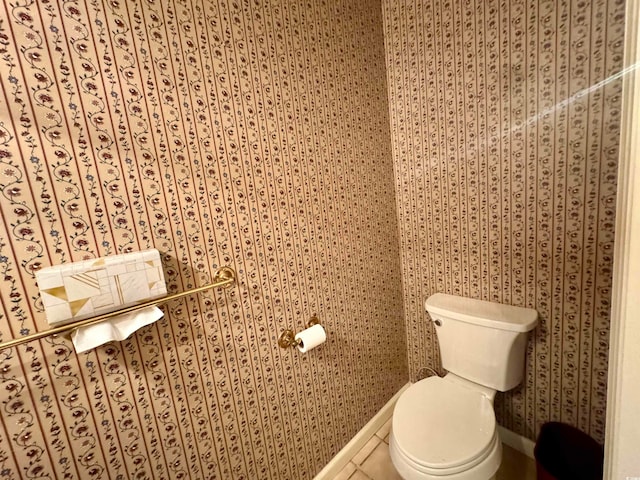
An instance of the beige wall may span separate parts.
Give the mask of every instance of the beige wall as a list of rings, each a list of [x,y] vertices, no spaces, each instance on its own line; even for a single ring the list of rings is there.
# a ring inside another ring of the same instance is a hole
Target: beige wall
[[[0,470],[11,478],[139,478],[310,479],[408,379],[403,314],[380,5],[376,2],[332,1],[328,3],[130,0],[85,2],[1,2],[0,11],[0,336],[4,340],[47,327],[32,272],[43,266],[154,247],[161,251],[171,293],[210,281],[214,266],[231,264],[239,273],[239,284],[228,291],[208,293],[167,306],[165,319],[126,340],[76,356],[67,339],[51,338],[0,353]],[[306,355],[277,348],[277,337],[287,327],[298,329],[316,312],[329,333],[328,344]]]
[[[424,313],[423,302],[432,293],[443,292],[537,308],[541,319],[529,345],[525,380],[520,388],[497,397],[496,408],[501,425],[533,439],[541,423],[551,419],[572,423],[602,441],[604,434],[610,299],[621,81],[611,77],[622,68],[624,2],[608,0],[590,2],[545,0],[500,2],[491,0],[480,2],[383,0],[391,127],[399,220],[409,365],[412,380],[419,376],[421,368],[440,364],[433,330]]]
[[[77,356],[66,339],[52,338],[0,353],[0,467],[12,477],[91,478],[311,478],[407,379],[406,349],[412,378],[438,363],[437,344],[421,307],[428,294],[443,291],[538,308],[542,321],[531,342],[524,387],[497,398],[498,420],[507,427],[532,438],[541,422],[561,418],[603,439],[620,86],[619,80],[605,81],[621,67],[622,2],[483,2],[477,4],[395,1],[376,2],[315,4],[137,0],[128,2],[36,2],[20,8],[5,0],[0,6],[0,333],[3,341],[46,326],[32,273],[43,266],[156,246],[163,253],[168,286],[175,292],[210,281],[213,266],[231,264],[240,273],[238,286],[169,305],[166,319],[124,341]],[[306,356],[280,350],[275,341],[287,325],[299,329],[316,312],[329,331],[329,343]],[[394,190],[401,227],[398,246]],[[403,282],[407,343],[403,339]]]

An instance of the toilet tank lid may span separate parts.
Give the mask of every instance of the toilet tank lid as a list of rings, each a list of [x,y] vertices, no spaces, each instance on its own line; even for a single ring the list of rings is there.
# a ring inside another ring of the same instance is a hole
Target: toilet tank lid
[[[538,313],[535,309],[512,306],[493,302],[440,293],[436,293],[428,298],[425,302],[425,308],[429,313],[445,316],[461,321],[498,329],[520,332],[526,332],[532,330],[537,325]]]

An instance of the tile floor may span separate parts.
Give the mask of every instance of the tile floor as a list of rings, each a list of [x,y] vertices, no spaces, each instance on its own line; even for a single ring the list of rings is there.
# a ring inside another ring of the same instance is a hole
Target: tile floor
[[[338,475],[335,480],[402,480],[394,468],[389,455],[388,446],[391,423],[391,418],[367,443],[352,459],[349,463]],[[503,457],[502,464],[496,475],[496,480],[536,480],[535,462],[525,455],[503,444]]]

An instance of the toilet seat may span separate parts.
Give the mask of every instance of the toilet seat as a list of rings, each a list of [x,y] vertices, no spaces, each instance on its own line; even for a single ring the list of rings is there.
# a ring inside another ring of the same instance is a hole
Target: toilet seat
[[[395,453],[416,470],[435,476],[455,474],[472,468],[483,461],[496,449],[496,445],[500,443],[497,434],[495,416],[491,401],[481,392],[447,378],[431,377],[413,384],[400,397],[395,407],[392,430]]]
[[[486,457],[480,460],[475,465],[463,465],[450,469],[435,469],[416,464],[402,454],[398,449],[392,431],[389,446],[389,452],[393,463],[396,469],[403,479],[408,480],[495,480],[495,474],[500,465],[502,454],[502,445],[497,434],[491,448],[488,451]]]

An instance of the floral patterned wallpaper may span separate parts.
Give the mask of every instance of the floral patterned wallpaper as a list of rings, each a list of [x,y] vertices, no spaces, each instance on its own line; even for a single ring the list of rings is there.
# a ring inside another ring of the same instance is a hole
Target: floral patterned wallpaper
[[[33,273],[45,266],[154,247],[160,250],[170,294],[209,282],[216,267],[229,264],[238,271],[238,285],[167,304],[165,318],[121,343],[113,343],[77,356],[68,338],[53,337],[0,352],[0,478],[99,479],[297,479],[312,478],[408,379],[403,313],[380,3],[376,2],[331,2],[163,0],[4,0],[0,5],[0,332],[2,342],[47,327]],[[277,347],[277,338],[287,326],[299,331],[315,312],[328,331],[328,343],[305,355]]]
[[[238,272],[238,285],[167,305],[164,319],[130,338],[77,356],[65,337],[53,337],[0,353],[0,472],[2,478],[159,478],[310,479],[407,380],[407,349],[410,377],[419,378],[425,366],[438,366],[437,342],[422,308],[425,297],[437,290],[538,308],[542,320],[530,343],[525,385],[496,399],[500,423],[532,439],[542,421],[559,418],[603,439],[620,84],[624,3],[618,0],[579,1],[519,0],[510,2],[394,1],[374,2],[249,2],[190,0],[25,0],[0,3],[0,336],[2,341],[47,328],[33,273],[44,266],[154,247],[161,250],[170,293],[209,282],[216,267],[231,264]],[[289,326],[297,330],[316,312],[329,332],[328,343],[306,355],[277,348],[278,334]]]
[[[624,16],[623,0],[565,0],[459,1],[383,0],[383,11],[392,139],[396,181],[409,364],[412,380],[420,377],[425,366],[440,366],[436,336],[424,313],[424,299],[437,291],[536,308],[541,318],[529,346],[525,381],[521,387],[496,398],[497,419],[506,427],[534,440],[541,423],[555,419],[575,425],[603,442],[604,435],[611,278],[613,249]]]

